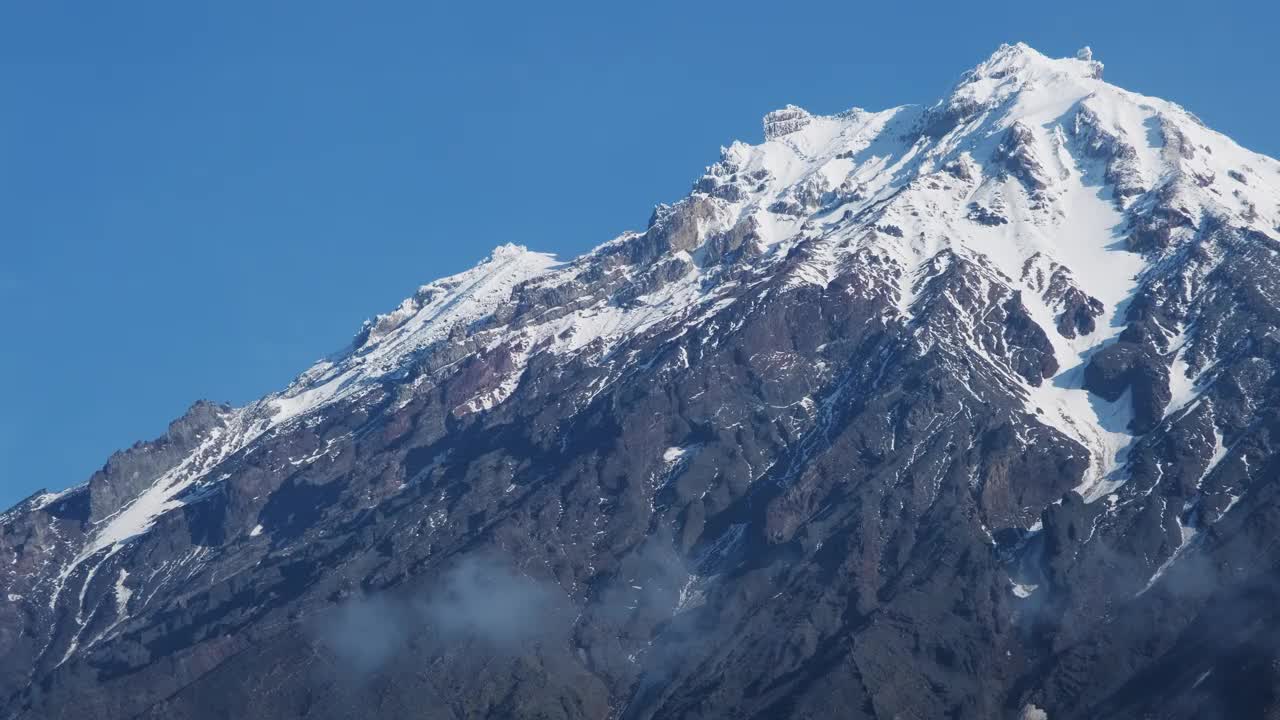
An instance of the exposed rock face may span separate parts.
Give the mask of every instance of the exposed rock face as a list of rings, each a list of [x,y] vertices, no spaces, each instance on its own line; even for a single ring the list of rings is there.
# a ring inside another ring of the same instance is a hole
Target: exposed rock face
[[[1073,339],[1093,333],[1096,328],[1096,319],[1106,313],[1106,306],[1099,300],[1084,293],[1068,268],[1051,260],[1041,253],[1035,253],[1023,265],[1022,281],[1032,292],[1038,292],[1046,307],[1058,312],[1055,324],[1059,334],[1064,338]]]
[[[728,146],[683,200],[658,207],[644,232],[627,233],[568,263],[508,245],[468,272],[429,284],[282,391],[238,409],[198,403],[161,438],[116,455],[84,485],[31,497],[0,517],[0,717],[101,719],[500,717],[593,718],[1004,718],[1257,717],[1276,712],[1280,688],[1275,544],[1280,538],[1280,237],[1280,165],[1212,133],[1179,107],[1105,85],[1091,53],[1053,61],[1024,46],[1003,46],[935,106],[819,117],[791,107],[765,117],[766,144]]]
[[[1137,433],[1145,433],[1152,429],[1161,418],[1171,396],[1168,389],[1169,381],[1167,370],[1159,358],[1153,357],[1143,345],[1121,341],[1102,349],[1085,368],[1085,387],[1099,396],[1113,402],[1119,400],[1126,391],[1131,393],[1134,417],[1129,427]]]
[[[1015,122],[1006,132],[1003,141],[996,149],[995,158],[1004,165],[1008,172],[1023,182],[1034,192],[1049,188],[1050,180],[1043,164],[1036,154],[1035,146],[1035,137],[1031,129],[1021,122]]]
[[[812,116],[805,110],[793,105],[789,105],[782,109],[773,111],[765,116],[763,121],[765,140],[773,140],[797,132],[809,124]]]
[[[104,467],[90,478],[88,486],[91,522],[98,522],[122,508],[155,482],[161,475],[183,461],[211,433],[223,427],[225,417],[232,408],[203,401],[194,404],[183,417],[171,423],[165,435],[155,441],[138,444],[109,458]]]

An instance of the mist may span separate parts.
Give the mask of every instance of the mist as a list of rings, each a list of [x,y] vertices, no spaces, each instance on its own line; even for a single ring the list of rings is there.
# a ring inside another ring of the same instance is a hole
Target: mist
[[[491,652],[513,653],[524,643],[544,634],[555,625],[557,600],[565,600],[561,590],[551,582],[540,582],[516,571],[509,563],[495,555],[484,553],[463,557],[442,573],[431,585],[421,585],[413,592],[395,590],[350,599],[322,620],[312,624],[310,632],[316,644],[331,652],[338,665],[359,675],[373,673],[405,650],[411,643],[444,648],[478,642]]]

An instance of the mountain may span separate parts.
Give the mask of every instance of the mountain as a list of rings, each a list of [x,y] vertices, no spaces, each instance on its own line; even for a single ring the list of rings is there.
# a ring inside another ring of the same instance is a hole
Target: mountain
[[[0,693],[7,718],[822,718],[1280,718],[1280,484],[1280,163],[1242,148],[1175,104],[1110,86],[1089,50],[1058,60],[1017,44],[999,48],[935,104],[818,116],[792,105],[765,115],[763,144],[731,144],[679,202],[657,207],[649,223],[568,262],[506,244],[473,270],[428,284],[282,390],[241,408],[198,402],[160,438],[117,453],[82,486],[34,495],[0,517]]]

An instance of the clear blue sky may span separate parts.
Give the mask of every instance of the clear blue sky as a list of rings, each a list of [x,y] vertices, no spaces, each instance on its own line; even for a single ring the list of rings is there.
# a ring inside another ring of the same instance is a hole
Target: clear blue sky
[[[724,143],[760,140],[760,115],[790,101],[817,112],[931,102],[1002,42],[1025,41],[1053,56],[1090,44],[1115,84],[1175,100],[1254,150],[1280,155],[1280,72],[1274,35],[1280,16],[1268,3],[988,2],[806,3],[791,11],[781,2],[503,3],[354,2],[6,2],[0,12],[0,262],[0,507],[41,487],[60,488],[83,481],[116,449],[158,434],[197,397],[242,403],[283,385],[318,357],[343,345],[366,317],[391,307],[423,282],[464,269],[505,241],[571,256],[645,221],[654,203],[680,197]]]

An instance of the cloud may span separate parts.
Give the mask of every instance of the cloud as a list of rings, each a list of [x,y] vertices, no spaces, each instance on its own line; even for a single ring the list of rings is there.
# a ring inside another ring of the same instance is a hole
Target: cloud
[[[539,583],[491,557],[474,556],[465,558],[444,575],[441,588],[416,607],[425,622],[446,639],[473,637],[503,649],[544,633],[544,620],[553,613],[557,593],[547,584]]]
[[[331,623],[325,623],[320,635],[321,642],[330,649],[341,662],[352,670],[363,674],[373,672],[400,650],[406,640],[405,632],[407,617],[398,603],[383,596],[371,596],[346,603],[339,608]]]
[[[523,575],[495,555],[481,554],[462,558],[443,573],[426,593],[410,595],[392,592],[364,596],[347,601],[331,615],[312,624],[311,634],[318,643],[329,650],[342,667],[360,675],[371,674],[402,652],[413,637],[445,647],[471,641],[483,643],[495,652],[514,652],[523,642],[536,638],[556,626],[556,600],[564,597],[555,586]]]

